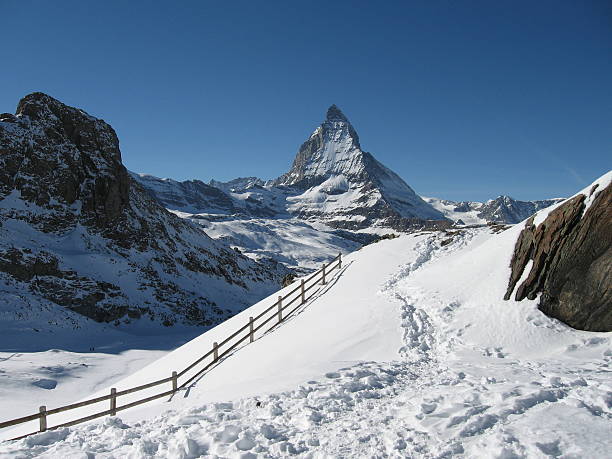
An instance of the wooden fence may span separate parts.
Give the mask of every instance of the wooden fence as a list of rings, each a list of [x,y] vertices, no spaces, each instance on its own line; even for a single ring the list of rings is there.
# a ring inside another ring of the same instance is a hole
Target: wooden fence
[[[208,370],[245,341],[253,342],[256,333],[269,324],[264,333],[273,328],[298,310],[311,297],[306,294],[321,282],[322,286],[326,284],[326,277],[331,270],[341,268],[342,264],[341,253],[328,264],[323,264],[320,269],[305,279],[301,279],[298,285],[283,296],[279,296],[276,302],[255,317],[249,317],[249,322],[220,342],[214,342],[211,350],[180,371],[172,371],[171,376],[138,386],[118,391],[113,387],[109,394],[48,410],[45,406],[41,406],[38,413],[2,422],[0,422],[0,429],[5,428],[32,421],[39,420],[39,430],[10,439],[15,440],[37,433],[62,427],[66,427],[89,421],[107,415],[114,416],[117,412],[161,398],[175,394],[178,390],[186,387]],[[108,409],[67,422],[49,427],[48,422],[49,416],[99,403],[109,401]],[[170,389],[121,405],[117,403],[119,397],[138,392],[168,383]],[[295,305],[290,311],[286,310]],[[264,319],[266,315],[270,316]]]

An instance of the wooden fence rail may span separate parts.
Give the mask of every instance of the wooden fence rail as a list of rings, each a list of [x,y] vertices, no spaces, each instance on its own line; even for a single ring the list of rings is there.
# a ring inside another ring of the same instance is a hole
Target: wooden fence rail
[[[324,285],[330,272],[334,269],[340,269],[342,265],[341,253],[328,264],[323,264],[321,268],[305,279],[301,279],[297,286],[283,296],[279,296],[277,301],[265,310],[254,317],[249,317],[249,322],[220,342],[214,342],[212,348],[181,371],[173,371],[171,376],[148,383],[119,391],[115,388],[111,389],[109,394],[48,410],[45,406],[41,406],[38,413],[6,421],[0,422],[0,429],[17,425],[39,419],[39,428],[37,432],[33,432],[11,439],[16,440],[37,433],[62,427],[67,427],[108,415],[113,416],[118,412],[157,399],[171,395],[186,387],[244,342],[253,343],[256,333],[271,322],[266,332],[270,330],[285,320],[295,312],[310,298],[307,294],[310,290],[317,286],[319,281]],[[99,403],[109,401],[108,409],[67,422],[49,427],[47,418],[51,415]],[[141,391],[167,383],[171,383],[171,389],[122,405],[117,405],[118,398],[125,395]],[[191,369],[196,372],[179,385],[179,378],[183,378]],[[211,357],[211,361],[199,369],[195,368]],[[262,323],[256,324],[267,314],[271,314]],[[244,334],[231,345],[227,346],[229,342],[241,335]],[[299,300],[298,304],[286,313],[285,311]],[[296,293],[295,297],[289,300]]]

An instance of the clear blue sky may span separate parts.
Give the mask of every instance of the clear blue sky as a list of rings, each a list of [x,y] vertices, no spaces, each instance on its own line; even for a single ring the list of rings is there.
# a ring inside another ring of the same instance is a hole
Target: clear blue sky
[[[270,179],[287,171],[299,146],[324,117],[327,107],[335,102],[346,113],[360,135],[362,147],[398,173],[420,194],[459,200],[484,200],[504,193],[523,200],[569,195],[612,168],[612,1],[309,1],[222,1],[164,2],[1,0],[0,7],[1,48],[0,111],[14,112],[18,100],[29,92],[42,91],[110,122],[119,134],[124,162],[130,170],[179,179],[226,180],[248,174]]]

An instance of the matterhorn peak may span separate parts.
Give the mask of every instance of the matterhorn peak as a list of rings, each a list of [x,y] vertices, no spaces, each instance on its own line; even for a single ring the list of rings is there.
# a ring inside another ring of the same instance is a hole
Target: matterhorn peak
[[[357,133],[347,118],[336,105],[331,105],[327,111],[326,119],[301,146],[294,160],[290,171],[271,183],[277,186],[289,186],[304,193],[303,199],[294,197],[292,210],[303,216],[320,216],[322,206],[336,220],[341,215],[350,216],[350,221],[336,224],[354,228],[363,228],[378,222],[394,222],[395,227],[409,226],[414,223],[409,219],[434,220],[443,220],[444,216],[420,198],[398,175],[381,164],[369,153],[362,150]]]
[[[332,104],[327,111],[326,120],[329,121],[337,121],[348,122],[348,119],[346,117],[338,107],[334,104]]]

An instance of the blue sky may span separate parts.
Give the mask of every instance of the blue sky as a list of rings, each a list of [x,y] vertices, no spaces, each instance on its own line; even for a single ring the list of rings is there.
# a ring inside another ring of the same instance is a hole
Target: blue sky
[[[271,179],[288,170],[298,148],[323,118],[327,107],[334,102],[346,113],[360,135],[362,147],[402,176],[420,194],[458,200],[483,200],[505,193],[521,200],[570,195],[612,168],[612,3],[608,1],[351,1],[105,2],[3,0],[0,4],[0,27],[2,31],[0,111],[13,112],[19,99],[32,91],[42,91],[110,122],[119,134],[124,163],[130,170],[179,179],[223,180],[253,175]]]

